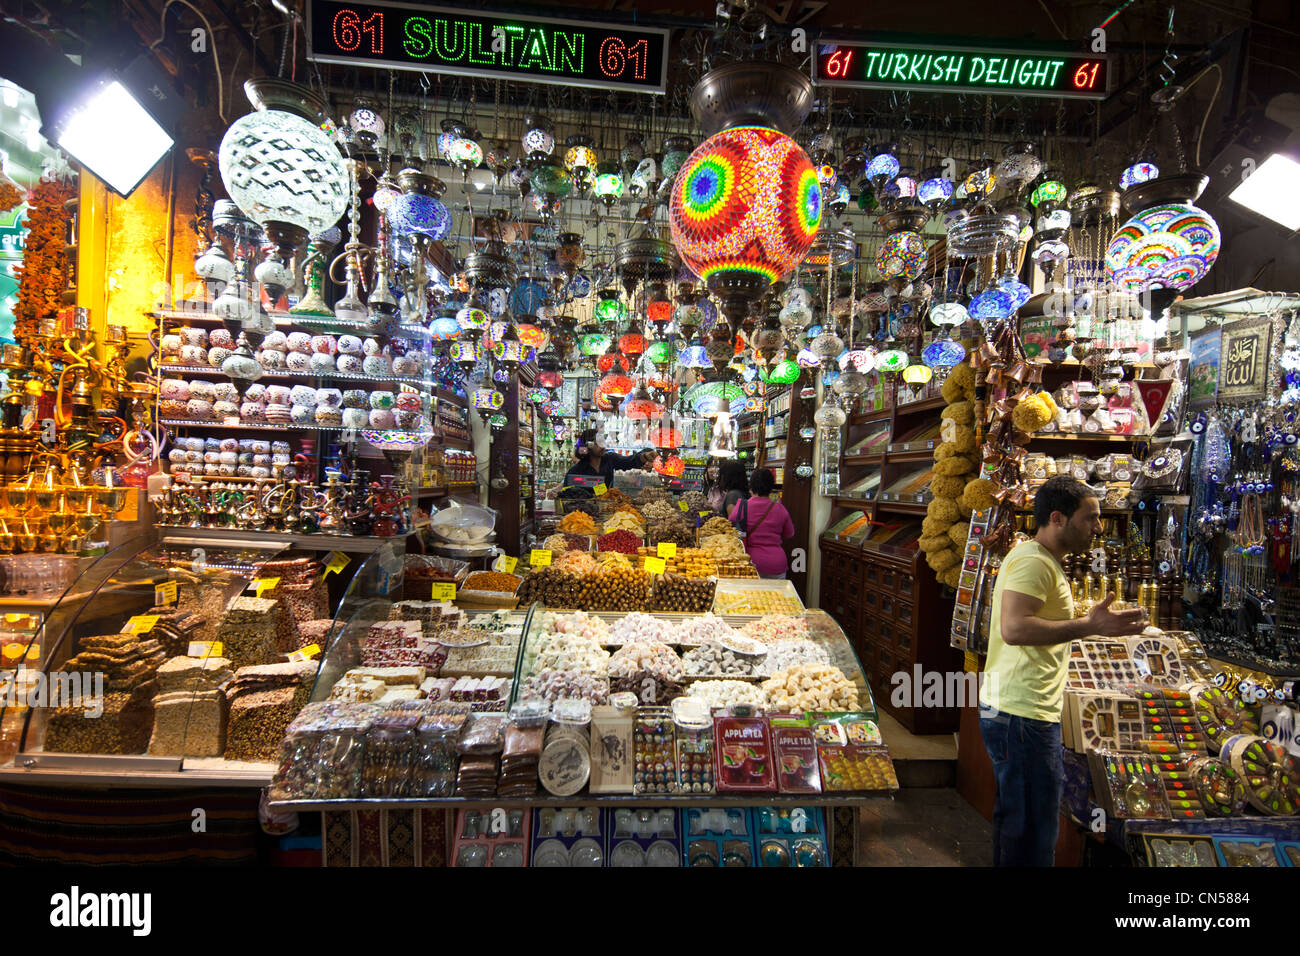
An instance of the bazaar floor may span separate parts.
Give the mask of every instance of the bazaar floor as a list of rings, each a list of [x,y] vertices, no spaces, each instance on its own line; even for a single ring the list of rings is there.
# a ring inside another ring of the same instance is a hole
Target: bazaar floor
[[[957,753],[955,735],[914,736],[888,714],[881,711],[881,730],[898,768],[902,788],[892,801],[873,801],[859,813],[857,866],[990,866],[992,862],[991,825],[957,791],[953,783]]]

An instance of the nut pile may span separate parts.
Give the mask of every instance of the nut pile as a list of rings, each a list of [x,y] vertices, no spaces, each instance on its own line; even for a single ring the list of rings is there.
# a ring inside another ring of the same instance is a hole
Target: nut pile
[[[723,647],[720,643],[710,640],[682,655],[685,672],[690,675],[702,676],[719,675],[744,676],[757,676],[759,658],[737,655]]]
[[[669,574],[663,574],[655,580],[649,604],[651,610],[671,612],[700,612],[709,610],[713,604],[716,585],[716,581],[709,579],[698,579]]]
[[[726,708],[742,704],[763,708],[767,706],[767,697],[761,688],[749,682],[730,680],[702,680],[691,684],[686,690],[686,695],[703,700],[712,709]]]
[[[679,514],[669,516],[654,523],[649,530],[649,536],[651,544],[656,544],[660,542],[669,542],[684,546],[689,546],[695,544],[695,529]]]
[[[723,536],[739,537],[735,527],[724,517],[711,517],[703,523],[700,529],[700,537]]]
[[[686,492],[682,495],[682,499],[686,502],[688,509],[693,512],[710,511],[711,507],[707,496],[701,492],[692,490]]]
[[[839,711],[850,711],[858,709],[859,701],[857,689],[838,668],[828,665],[804,664],[779,671],[762,684],[762,690],[766,693],[769,707],[783,712],[798,712],[818,710]]]
[[[659,521],[671,517],[681,517],[681,511],[667,501],[653,501],[643,509],[644,518],[649,522]]]

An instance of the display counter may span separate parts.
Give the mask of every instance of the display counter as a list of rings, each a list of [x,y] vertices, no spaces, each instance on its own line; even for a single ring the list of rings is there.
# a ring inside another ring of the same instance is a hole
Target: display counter
[[[290,555],[281,543],[213,539],[167,533],[139,539],[93,562],[53,608],[23,658],[31,665],[20,674],[19,695],[4,701],[12,711],[1,715],[5,728],[15,728],[17,754],[0,768],[0,782],[95,787],[264,787],[271,779],[274,755],[285,727],[310,699],[323,647],[363,608],[372,590],[401,584],[400,542],[389,541],[359,564],[333,612],[328,577],[342,562]]]

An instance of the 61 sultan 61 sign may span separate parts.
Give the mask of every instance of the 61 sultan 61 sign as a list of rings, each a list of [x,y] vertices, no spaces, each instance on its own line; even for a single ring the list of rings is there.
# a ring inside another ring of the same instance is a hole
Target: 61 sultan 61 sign
[[[349,2],[345,0],[309,0],[307,18],[308,58],[316,61],[488,77],[513,77],[532,81],[663,93],[666,87],[668,29],[581,22],[531,16],[484,15],[469,10],[387,2]]]
[[[1105,54],[1079,55],[1012,49],[967,48],[925,44],[909,45],[885,43],[819,40],[813,63],[813,79],[817,84],[885,89],[983,93],[1028,96],[1093,99],[1104,99],[1109,89],[1108,63]]]

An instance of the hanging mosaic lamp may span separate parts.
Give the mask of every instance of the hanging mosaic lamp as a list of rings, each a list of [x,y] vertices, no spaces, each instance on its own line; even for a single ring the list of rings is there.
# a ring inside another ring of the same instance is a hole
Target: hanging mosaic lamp
[[[618,341],[618,348],[621,353],[628,358],[630,364],[634,363],[637,358],[645,352],[649,344],[646,337],[637,332],[630,332],[620,337]]]
[[[1105,258],[1107,271],[1115,285],[1130,292],[1161,291],[1161,310],[1178,292],[1187,290],[1208,273],[1219,255],[1221,242],[1220,230],[1213,217],[1193,204],[1208,183],[1208,177],[1193,173],[1158,178],[1134,185],[1123,195],[1126,208],[1138,210],[1118,231],[1108,245]]]
[[[602,373],[608,373],[616,371],[627,372],[630,367],[626,358],[616,351],[610,350],[601,355],[597,361],[597,368]]]
[[[578,341],[578,350],[583,356],[594,357],[604,354],[609,348],[612,341],[611,336],[595,333],[589,333],[581,336]]]
[[[524,123],[525,131],[521,139],[524,152],[529,155],[536,154],[543,156],[549,156],[554,147],[554,138],[551,131],[553,127],[549,119],[541,115],[525,116]]]
[[[906,351],[899,349],[881,351],[877,356],[876,363],[877,370],[889,373],[901,372],[909,363],[909,357]]]
[[[594,309],[594,315],[599,321],[610,323],[620,322],[626,318],[627,310],[620,298],[618,291],[610,289],[598,291],[599,300]]]
[[[927,247],[920,233],[930,215],[925,209],[913,207],[887,211],[879,217],[878,223],[887,234],[878,251],[875,259],[877,271],[883,279],[908,282],[920,277],[925,269],[927,258]]]
[[[629,394],[635,386],[634,379],[620,372],[612,371],[604,376],[599,383],[599,388],[609,398],[621,399]]]
[[[896,143],[884,143],[875,148],[865,167],[865,175],[875,189],[877,193],[881,193],[888,182],[898,175],[901,167],[896,155],[898,148]]]
[[[490,388],[482,387],[475,390],[472,397],[473,407],[478,410],[496,410],[502,408],[506,399],[501,392]]]
[[[404,169],[398,175],[398,183],[403,192],[393,200],[388,212],[388,219],[395,235],[407,237],[418,237],[436,242],[446,236],[451,226],[451,214],[440,198],[445,190],[445,184],[435,177],[414,169]]]
[[[624,181],[616,163],[608,161],[599,164],[592,188],[594,194],[607,209],[622,197],[625,187]]]
[[[795,360],[785,359],[773,367],[767,378],[768,383],[789,385],[797,381],[802,371],[801,367]]]
[[[811,78],[791,67],[775,63],[741,61],[723,64],[701,77],[691,95],[692,113],[710,137],[691,154],[673,181],[669,203],[672,239],[685,265],[722,299],[726,319],[738,325],[748,311],[748,304],[799,265],[816,238],[823,214],[823,200],[816,169],[802,148],[788,135],[802,123],[813,103]]]
[[[594,142],[589,136],[578,134],[570,137],[566,140],[567,148],[564,159],[564,165],[572,176],[575,183],[580,189],[586,189],[591,183],[597,167],[597,156],[593,148]]]
[[[1126,168],[1121,175],[1119,183],[1121,189],[1126,190],[1134,186],[1159,177],[1159,169],[1154,163],[1147,161],[1138,161]]]

